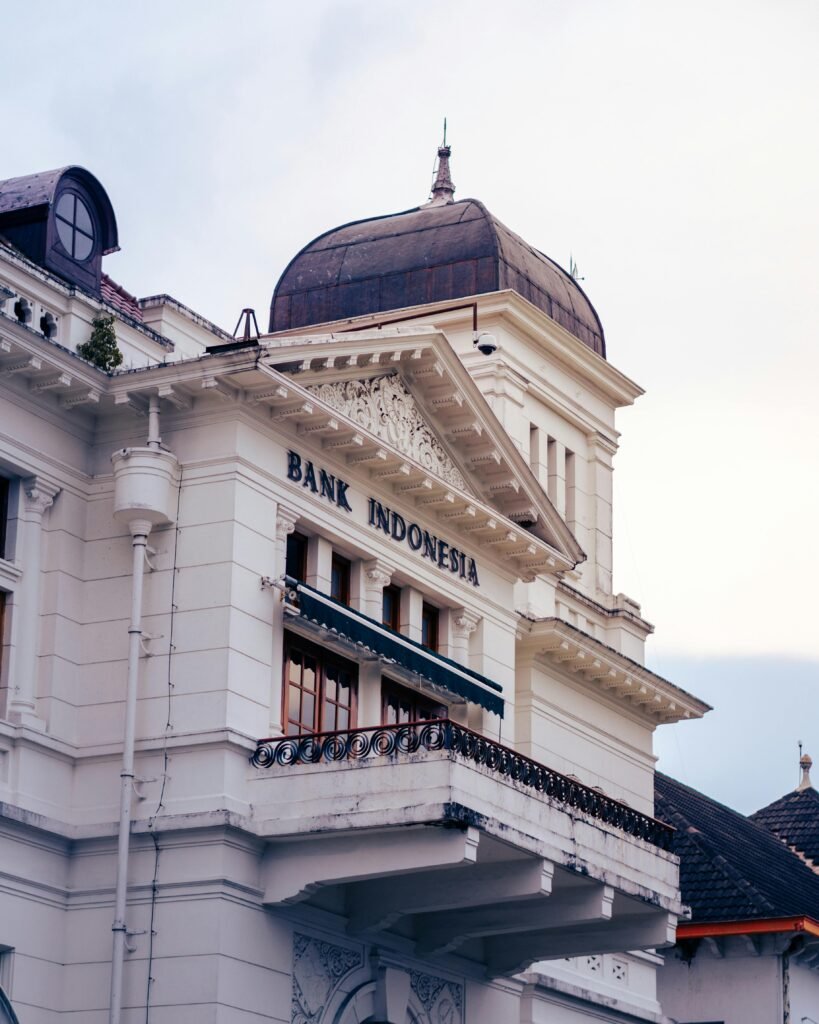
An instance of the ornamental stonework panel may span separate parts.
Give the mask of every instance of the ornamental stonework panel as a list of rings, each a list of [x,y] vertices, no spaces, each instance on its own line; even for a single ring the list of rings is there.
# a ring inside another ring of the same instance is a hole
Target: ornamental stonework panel
[[[463,988],[461,984],[449,980],[419,972],[411,971],[411,988],[418,1001],[424,1009],[430,1024],[463,1024]]]
[[[398,376],[390,374],[370,379],[336,382],[310,386],[306,389],[327,404],[396,448],[454,487],[464,490],[469,489],[463,476],[424,419],[414,398]]]
[[[339,946],[298,933],[294,933],[291,1015],[291,1024],[318,1024],[329,999],[336,987],[346,975],[363,965],[363,956],[360,950]]]

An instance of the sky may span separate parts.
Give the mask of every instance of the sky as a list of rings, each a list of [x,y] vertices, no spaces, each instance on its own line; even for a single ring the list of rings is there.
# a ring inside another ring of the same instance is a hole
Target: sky
[[[254,0],[59,4],[32,0],[3,11],[5,48],[0,73],[5,125],[0,144],[0,179],[78,162],[105,185],[117,213],[122,251],[106,259],[106,271],[137,296],[167,292],[231,332],[243,307],[254,307],[264,327],[274,285],[290,258],[317,234],[347,221],[406,209],[426,200],[443,118],[448,118],[456,198],[479,197],[500,220],[566,267],[572,255],[605,328],[610,362],[647,390],[634,407],[620,412],[621,448],[615,463],[615,587],[639,601],[656,630],[647,647],[649,666],[716,706],[706,720],[658,730],[659,767],[747,813],[796,785],[797,740],[819,761],[819,631],[815,624],[819,575],[818,352],[819,294],[819,8],[813,0],[508,0],[285,2]]]

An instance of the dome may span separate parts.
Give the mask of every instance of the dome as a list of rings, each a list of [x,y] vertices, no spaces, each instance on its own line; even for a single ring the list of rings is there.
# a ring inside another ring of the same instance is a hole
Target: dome
[[[454,201],[446,164],[445,188],[440,186],[440,169],[432,203],[400,213],[353,222],[326,232],[308,244],[294,257],[278,281],[271,305],[270,332],[283,331],[365,315],[510,289],[527,299],[599,355],[606,357],[603,328],[593,306],[572,276],[501,223],[476,199]],[[442,147],[438,155],[448,158],[448,147]]]

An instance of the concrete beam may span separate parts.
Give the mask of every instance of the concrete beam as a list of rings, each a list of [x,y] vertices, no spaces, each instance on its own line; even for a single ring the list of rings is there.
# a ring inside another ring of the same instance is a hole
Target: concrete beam
[[[467,870],[444,870],[399,878],[360,883],[349,890],[349,906],[351,910],[348,927],[349,932],[378,931],[388,928],[402,917],[412,914],[443,911],[455,911],[460,908],[502,903],[527,897],[548,896],[551,890],[554,865],[541,859],[530,859],[469,866]]]
[[[473,907],[457,912],[438,912],[425,915],[420,919],[417,931],[417,952],[422,955],[442,954],[453,950],[472,938],[500,935],[516,936],[528,932],[541,932],[546,929],[557,932],[584,924],[594,925],[611,919],[615,892],[610,886],[591,884],[565,890],[546,899],[542,896],[499,906],[494,905]]]
[[[464,830],[427,826],[382,832],[369,831],[356,835],[347,834],[310,838],[273,844],[266,853],[262,867],[263,902],[270,905],[300,902],[322,887],[428,870],[435,867],[449,867],[472,863],[477,859],[479,831],[471,826]]]
[[[539,960],[567,957],[621,952],[625,950],[653,949],[674,945],[677,916],[659,910],[641,916],[633,915],[620,921],[616,918],[608,923],[573,929],[550,928],[539,931],[485,939],[485,959],[489,976],[506,976],[520,973]]]

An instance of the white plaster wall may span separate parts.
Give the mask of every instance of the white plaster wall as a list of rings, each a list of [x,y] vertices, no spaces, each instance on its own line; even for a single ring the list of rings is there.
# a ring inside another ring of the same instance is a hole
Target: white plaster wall
[[[522,752],[563,773],[577,776],[585,785],[598,786],[609,795],[649,814],[653,813],[653,779],[652,726],[585,687],[540,664],[528,662],[518,666],[516,710],[518,745]]]
[[[681,1022],[718,1021],[728,1024],[778,1024],[783,1020],[781,958],[776,956],[712,958],[698,955],[688,964],[670,953],[658,974],[658,993],[663,1010],[672,1020]]]

